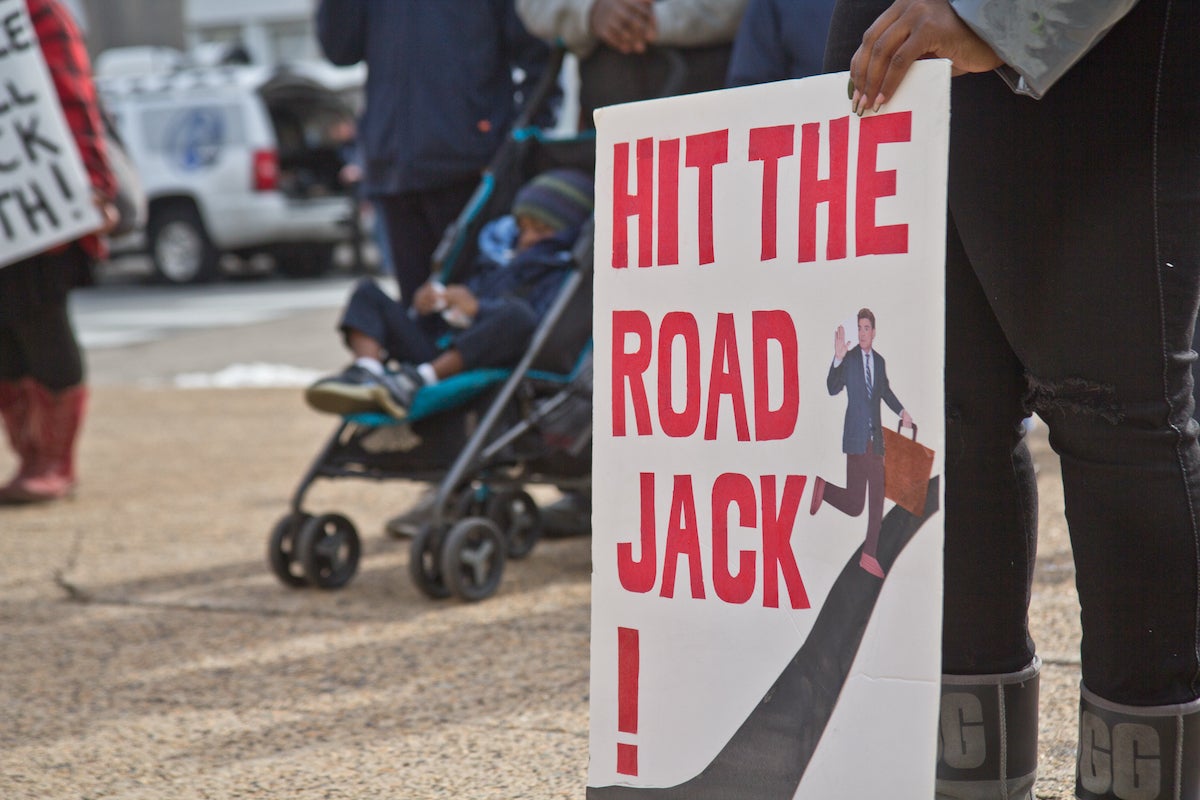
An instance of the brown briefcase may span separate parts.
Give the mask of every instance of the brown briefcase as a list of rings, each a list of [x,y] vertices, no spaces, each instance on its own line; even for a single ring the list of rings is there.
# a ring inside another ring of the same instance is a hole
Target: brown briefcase
[[[912,439],[902,436],[899,424],[895,432],[883,429],[884,448],[885,496],[918,518],[924,514],[927,492],[932,470],[934,451],[916,442],[917,426],[912,425]]]

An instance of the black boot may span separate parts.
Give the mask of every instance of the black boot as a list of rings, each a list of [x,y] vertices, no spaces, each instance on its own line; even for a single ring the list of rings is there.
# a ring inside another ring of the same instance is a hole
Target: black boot
[[[1084,800],[1200,800],[1200,699],[1184,704],[1166,706],[1136,707],[1109,702],[1084,689],[1081,693],[1079,747],[1076,788],[1076,796]]]
[[[579,490],[564,491],[562,497],[557,501],[541,509],[541,516],[545,537],[550,538],[562,538],[591,535],[591,497],[590,489],[585,491]]]
[[[943,675],[938,738],[938,757],[935,800],[1032,800],[1037,767],[1038,705],[1040,660],[1036,658],[1027,668],[1017,673],[965,676]]]

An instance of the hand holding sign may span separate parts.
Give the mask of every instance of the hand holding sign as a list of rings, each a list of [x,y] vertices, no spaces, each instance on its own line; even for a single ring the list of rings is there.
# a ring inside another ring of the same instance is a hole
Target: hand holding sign
[[[97,193],[93,193],[93,202],[101,217],[101,224],[100,233],[107,234],[114,230],[120,221],[120,213],[116,205],[112,202],[106,199]]]
[[[852,109],[860,116],[868,109],[877,111],[894,93],[913,62],[923,58],[946,58],[952,62],[954,74],[988,72],[1002,65],[1002,60],[952,9],[949,1],[927,2],[923,0],[898,0],[864,33],[863,42],[851,60],[851,85],[856,87],[851,98]]]

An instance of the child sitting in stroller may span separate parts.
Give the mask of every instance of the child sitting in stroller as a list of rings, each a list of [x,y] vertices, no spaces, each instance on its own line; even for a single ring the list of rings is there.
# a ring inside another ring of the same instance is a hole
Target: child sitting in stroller
[[[520,360],[538,324],[554,300],[566,275],[574,266],[572,249],[579,232],[593,211],[593,179],[577,169],[553,169],[539,175],[517,190],[510,215],[489,222],[480,233],[480,256],[474,272],[465,283],[444,286],[432,278],[416,291],[409,310],[382,290],[371,278],[364,279],[355,287],[338,327],[355,361],[342,372],[318,380],[306,390],[306,403],[320,411],[341,415],[382,411],[403,420],[418,389],[466,370],[512,366]],[[389,361],[400,362],[395,372],[384,368]]]

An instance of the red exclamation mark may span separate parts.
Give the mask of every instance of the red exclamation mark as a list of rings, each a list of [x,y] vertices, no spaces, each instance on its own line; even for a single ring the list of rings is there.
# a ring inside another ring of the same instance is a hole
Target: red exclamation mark
[[[639,630],[630,628],[618,627],[618,731],[628,734],[638,734],[639,667],[640,663],[639,640]],[[616,769],[618,773],[633,776],[638,775],[637,745],[621,742],[617,742],[617,762]]]

